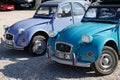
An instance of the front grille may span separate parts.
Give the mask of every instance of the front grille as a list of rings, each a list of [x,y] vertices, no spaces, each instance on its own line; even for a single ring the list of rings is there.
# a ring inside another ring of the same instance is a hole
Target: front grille
[[[13,40],[13,35],[9,34],[6,34],[6,39],[9,40]]]
[[[56,49],[57,51],[66,52],[71,52],[72,48],[73,47],[69,44],[57,42],[56,45]]]

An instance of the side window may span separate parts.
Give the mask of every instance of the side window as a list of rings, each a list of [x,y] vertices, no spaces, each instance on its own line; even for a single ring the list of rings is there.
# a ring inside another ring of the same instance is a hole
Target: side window
[[[120,17],[120,8],[118,8],[117,11],[116,16],[118,20]]]
[[[85,11],[83,7],[78,3],[72,3],[73,11],[74,16],[83,15],[84,15]]]
[[[97,16],[97,9],[95,8],[89,8],[86,13],[85,16],[87,18],[96,18]]]
[[[71,5],[68,3],[66,4],[59,9],[57,16],[58,18],[69,17],[71,16]]]
[[[100,13],[99,18],[108,19],[109,18],[110,19],[114,19],[116,16],[116,10],[113,8],[101,8],[99,13],[99,15]]]

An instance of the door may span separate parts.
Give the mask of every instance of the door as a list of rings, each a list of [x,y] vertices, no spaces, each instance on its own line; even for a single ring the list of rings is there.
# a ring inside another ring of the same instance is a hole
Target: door
[[[74,22],[75,23],[80,23],[83,16],[84,16],[85,12],[85,7],[84,7],[79,3],[76,2],[72,3],[73,14]]]
[[[71,14],[71,4],[70,3],[66,3],[61,6],[59,8],[55,18],[53,22],[53,26],[55,31],[60,31],[66,27],[72,24],[73,24],[73,20]]]

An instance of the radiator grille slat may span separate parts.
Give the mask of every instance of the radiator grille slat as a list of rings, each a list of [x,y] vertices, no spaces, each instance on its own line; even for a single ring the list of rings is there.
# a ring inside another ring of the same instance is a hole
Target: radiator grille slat
[[[13,40],[13,35],[9,34],[6,34],[6,39],[9,40]]]
[[[71,52],[72,48],[72,46],[68,44],[64,43],[56,43],[56,49],[57,51],[66,52]]]

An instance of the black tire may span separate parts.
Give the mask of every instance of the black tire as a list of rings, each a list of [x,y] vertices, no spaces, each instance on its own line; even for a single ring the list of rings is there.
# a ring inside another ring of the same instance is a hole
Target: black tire
[[[113,73],[116,68],[118,64],[118,56],[116,51],[112,48],[108,46],[104,46],[103,50],[102,51],[101,55],[97,61],[95,62],[93,66],[95,71],[98,75],[107,75]]]
[[[45,38],[46,37],[40,36],[34,36],[28,48],[29,48],[29,53],[33,55],[34,56],[41,56],[45,54],[46,52],[47,46],[47,42]]]

